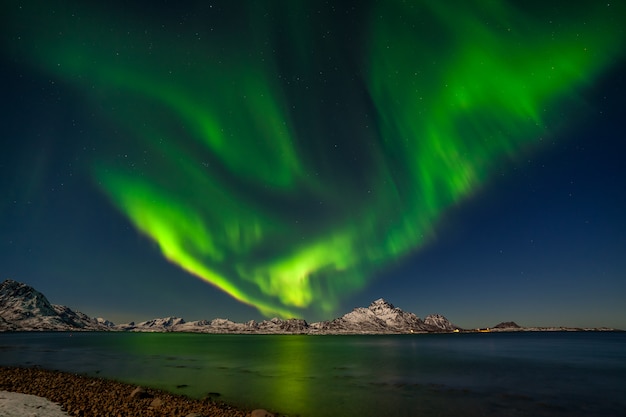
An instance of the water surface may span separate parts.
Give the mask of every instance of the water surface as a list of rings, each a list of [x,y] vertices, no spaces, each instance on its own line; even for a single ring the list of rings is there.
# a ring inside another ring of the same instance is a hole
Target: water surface
[[[199,398],[219,393],[221,400],[249,407],[262,407],[293,416],[520,416],[622,416],[626,407],[626,333],[554,333],[443,334],[372,336],[219,335],[164,333],[0,333],[0,365],[35,366],[106,377],[163,389]]]

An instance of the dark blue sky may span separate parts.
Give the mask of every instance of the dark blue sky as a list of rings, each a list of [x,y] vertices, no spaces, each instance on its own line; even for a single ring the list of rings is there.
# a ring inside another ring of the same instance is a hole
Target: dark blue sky
[[[626,329],[626,175],[623,161],[626,150],[624,119],[626,62],[615,56],[608,69],[579,91],[580,102],[552,110],[552,129],[540,146],[499,162],[475,191],[441,211],[435,222],[433,239],[368,272],[372,279],[362,288],[344,293],[333,311],[307,310],[306,320],[331,319],[380,297],[420,316],[439,312],[461,327],[484,327],[511,320],[523,325],[608,326]],[[156,242],[142,234],[102,191],[91,171],[94,161],[125,157],[112,151],[114,145],[134,141],[126,126],[116,125],[115,118],[103,125],[102,110],[116,101],[100,103],[84,99],[85,90],[15,51],[16,33],[15,25],[3,35],[1,62],[4,108],[1,127],[2,149],[0,159],[0,279],[12,278],[36,287],[54,303],[67,305],[92,316],[101,316],[119,323],[175,315],[190,320],[223,317],[238,321],[264,318],[259,312],[167,261]],[[336,131],[345,132],[354,115],[323,120],[329,124],[340,124]],[[168,21],[168,13],[156,11],[155,15],[172,26],[183,23]],[[349,100],[355,104],[367,96],[361,92]],[[302,217],[315,216],[309,207],[303,207]],[[364,104],[361,110],[371,118],[371,104]],[[57,14],[72,14],[72,7],[57,10]],[[305,120],[306,116],[294,111],[294,120]],[[354,169],[367,170],[361,161]],[[340,69],[354,75],[355,68]],[[328,20],[330,28],[341,22]],[[332,89],[323,94],[332,98]]]

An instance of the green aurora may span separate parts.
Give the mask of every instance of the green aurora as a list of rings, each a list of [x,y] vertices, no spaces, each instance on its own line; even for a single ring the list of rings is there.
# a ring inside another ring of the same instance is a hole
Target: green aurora
[[[443,213],[475,194],[508,161],[541,149],[542,141],[567,123],[567,115],[584,106],[583,93],[622,53],[624,33],[615,16],[625,15],[614,5],[586,2],[566,6],[570,11],[554,20],[539,7],[525,11],[506,1],[438,1],[361,3],[350,17],[333,17],[328,9],[309,24],[299,24],[303,15],[315,15],[316,2],[270,2],[238,2],[222,21],[207,21],[207,13],[190,11],[186,24],[176,28],[163,27],[155,17],[129,13],[123,18],[111,9],[75,4],[74,20],[56,18],[52,1],[23,7],[5,5],[17,41],[9,47],[25,61],[84,94],[96,116],[116,130],[107,151],[89,164],[95,182],[139,231],[155,242],[166,259],[266,314],[299,318],[308,307],[331,313],[342,296],[364,287],[381,268],[418,250],[432,239]]]

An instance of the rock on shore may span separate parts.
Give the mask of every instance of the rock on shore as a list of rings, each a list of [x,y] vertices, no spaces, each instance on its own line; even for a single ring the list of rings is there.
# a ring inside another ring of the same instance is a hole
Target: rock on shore
[[[109,380],[35,368],[12,368],[0,367],[0,391],[15,392],[43,397],[61,405],[63,410],[72,416],[91,417],[113,417],[142,416],[159,417],[163,416],[232,417],[246,417],[252,413],[248,410],[243,410],[209,398],[197,400],[149,388],[142,388],[138,390],[136,386]]]

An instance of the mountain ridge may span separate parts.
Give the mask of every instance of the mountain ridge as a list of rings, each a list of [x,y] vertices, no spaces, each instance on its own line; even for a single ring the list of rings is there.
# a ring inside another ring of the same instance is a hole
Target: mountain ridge
[[[306,334],[313,335],[336,334],[346,335],[353,334],[392,334],[476,332],[547,331],[615,330],[606,328],[570,328],[560,327],[548,328],[522,327],[511,321],[498,324],[494,328],[465,330],[455,325],[442,315],[436,314],[427,315],[423,320],[413,313],[404,311],[381,298],[374,301],[367,307],[357,307],[340,317],[331,320],[309,323],[302,319],[286,319],[274,318],[258,322],[253,320],[243,323],[234,322],[227,319],[199,320],[188,322],[179,317],[157,318],[137,323],[133,322],[117,325],[103,318],[94,318],[63,305],[51,304],[43,294],[28,285],[9,279],[0,284],[0,332],[15,331],[117,331],[140,332],[179,332],[225,334]]]
[[[373,301],[368,308],[358,307],[340,317],[331,320],[311,323],[301,319],[286,319],[274,318],[258,322],[253,320],[243,323],[234,322],[227,319],[200,320],[188,322],[179,317],[157,318],[137,323],[133,322],[117,325],[103,318],[93,318],[64,306],[51,304],[43,294],[28,285],[12,280],[6,280],[0,284],[0,331],[120,331],[143,332],[178,332],[268,334],[388,334],[448,332],[459,328],[440,315],[432,315],[423,320],[412,313],[406,312],[394,306],[381,298]]]
[[[6,280],[0,284],[0,331],[76,331],[80,330],[89,331],[106,330],[107,326],[98,321],[82,313],[74,311],[67,306],[51,304],[43,294],[28,285],[12,280]]]

